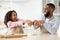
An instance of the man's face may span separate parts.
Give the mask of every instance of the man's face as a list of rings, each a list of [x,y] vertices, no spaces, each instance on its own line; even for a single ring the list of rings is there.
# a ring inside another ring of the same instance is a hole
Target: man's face
[[[47,4],[44,8],[44,13],[45,17],[48,17],[50,14],[50,10],[51,10],[49,6]]]

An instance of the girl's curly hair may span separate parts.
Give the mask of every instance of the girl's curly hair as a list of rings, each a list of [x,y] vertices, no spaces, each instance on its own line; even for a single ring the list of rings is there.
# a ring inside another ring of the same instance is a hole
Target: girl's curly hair
[[[7,22],[12,20],[11,19],[12,12],[15,12],[17,16],[17,14],[16,11],[12,10],[13,11],[8,11],[5,16],[4,20],[4,24],[7,25]]]

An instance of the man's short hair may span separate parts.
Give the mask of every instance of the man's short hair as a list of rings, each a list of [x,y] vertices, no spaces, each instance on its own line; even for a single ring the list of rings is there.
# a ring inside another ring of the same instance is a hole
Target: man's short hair
[[[48,3],[47,5],[55,9],[55,5],[52,3]]]

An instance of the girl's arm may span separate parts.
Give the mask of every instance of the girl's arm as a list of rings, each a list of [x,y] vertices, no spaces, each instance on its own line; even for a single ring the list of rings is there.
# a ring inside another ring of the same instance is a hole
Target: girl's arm
[[[13,22],[9,21],[7,24],[8,27],[16,27],[17,25]]]
[[[24,20],[25,24],[27,23],[29,26],[33,25],[33,22],[30,20]]]

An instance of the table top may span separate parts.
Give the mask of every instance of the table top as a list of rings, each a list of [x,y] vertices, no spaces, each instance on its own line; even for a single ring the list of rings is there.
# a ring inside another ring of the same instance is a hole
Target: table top
[[[0,38],[0,40],[60,40],[60,36],[59,38],[58,35],[53,35],[49,34],[45,33],[47,34],[32,34],[31,36],[31,34],[27,36],[19,38]]]
[[[59,34],[53,35],[48,33],[41,33],[39,34],[40,31],[38,31],[38,30],[41,30],[39,28],[36,33],[38,33],[38,34],[33,34],[31,35],[31,34],[28,34],[28,35],[20,38],[0,38],[0,40],[60,40],[60,30],[59,30]],[[35,33],[35,32],[34,33]]]

